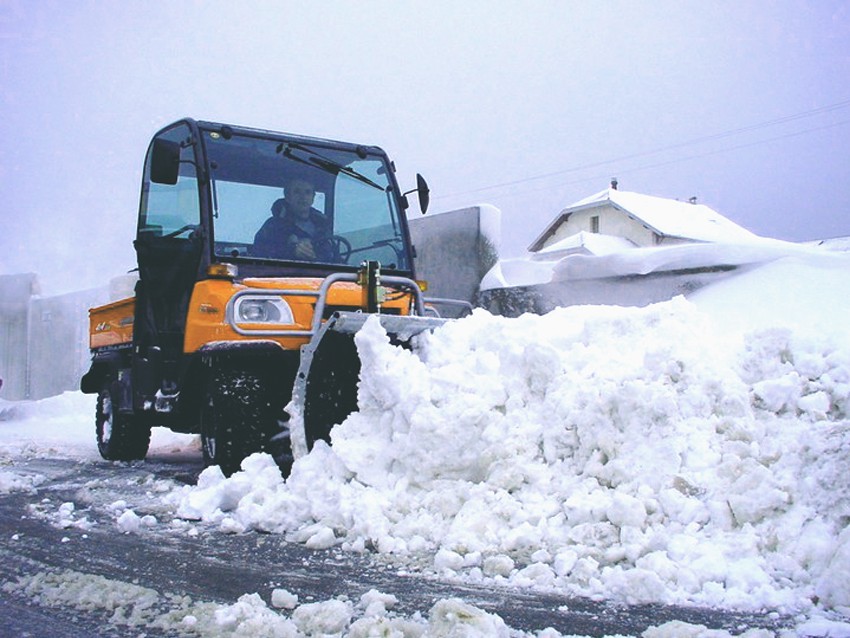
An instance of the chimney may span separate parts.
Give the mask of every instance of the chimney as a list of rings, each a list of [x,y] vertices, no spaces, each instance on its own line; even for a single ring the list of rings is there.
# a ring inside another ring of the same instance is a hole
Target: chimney
[[[615,178],[612,178],[610,183],[610,187],[613,191],[618,189],[618,181],[616,177],[614,177]]]

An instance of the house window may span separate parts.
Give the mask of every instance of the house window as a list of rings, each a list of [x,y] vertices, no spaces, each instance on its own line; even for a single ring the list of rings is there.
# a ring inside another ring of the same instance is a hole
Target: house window
[[[590,221],[590,232],[595,233],[599,233],[599,216],[591,216]]]

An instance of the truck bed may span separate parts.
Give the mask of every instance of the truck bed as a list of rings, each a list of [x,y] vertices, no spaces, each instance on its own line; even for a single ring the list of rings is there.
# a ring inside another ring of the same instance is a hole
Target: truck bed
[[[89,309],[89,343],[92,350],[110,346],[131,345],[133,337],[133,328],[135,305],[135,297],[130,297]]]

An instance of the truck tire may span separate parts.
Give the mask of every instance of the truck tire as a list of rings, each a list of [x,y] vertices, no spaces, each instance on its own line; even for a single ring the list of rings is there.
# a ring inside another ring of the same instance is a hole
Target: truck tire
[[[115,407],[118,402],[114,392],[108,384],[100,389],[98,396],[96,414],[96,438],[99,452],[104,459],[112,461],[126,461],[141,460],[145,458],[150,444],[150,426],[138,422],[133,415],[119,412]]]
[[[286,428],[283,397],[280,391],[275,392],[275,385],[268,374],[260,371],[222,365],[213,368],[209,377],[200,415],[201,439],[205,465],[219,465],[224,474],[228,476],[239,470],[243,459],[256,452],[266,452],[272,454],[283,469],[287,462],[291,464],[291,450]]]

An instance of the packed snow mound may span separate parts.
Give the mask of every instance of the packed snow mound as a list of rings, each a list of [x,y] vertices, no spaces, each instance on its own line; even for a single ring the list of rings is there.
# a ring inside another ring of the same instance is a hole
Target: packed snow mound
[[[97,399],[95,395],[78,392],[66,392],[60,395],[36,401],[8,401],[0,399],[0,456],[38,458],[71,458],[90,461],[102,460],[94,442],[94,413]],[[152,429],[150,457],[177,457],[188,454],[196,457],[201,445],[197,436],[178,433],[159,427]],[[26,476],[12,473],[0,477],[0,492],[31,488]]]
[[[552,283],[639,276],[724,267],[735,267],[742,271],[761,267],[776,261],[804,263],[809,267],[817,268],[828,277],[835,276],[843,270],[846,274],[850,258],[847,253],[830,252],[824,248],[772,239],[754,237],[746,241],[711,243],[689,243],[615,250],[605,249],[566,253],[555,246],[550,250],[543,250],[518,258],[501,260],[483,277],[480,287],[482,291],[504,288],[532,286]],[[597,234],[593,241],[600,241]]]
[[[99,458],[96,447],[92,445],[94,427],[95,397],[77,392],[66,392],[60,395],[37,401],[8,401],[0,399],[0,455],[8,456],[78,458],[92,460]],[[81,420],[79,415],[93,415],[90,419]],[[5,482],[0,479],[0,486]]]
[[[0,424],[6,423],[26,421],[34,423],[57,420],[69,420],[81,412],[94,412],[94,398],[78,392],[66,392],[57,396],[37,401],[9,401],[0,399]]]
[[[332,448],[322,443],[297,462],[285,483],[269,456],[250,456],[229,480],[213,467],[203,472],[197,485],[173,494],[179,516],[210,521],[229,531],[254,529],[277,532],[316,549],[335,545],[430,560],[435,571],[634,602],[684,602],[741,608],[809,609],[813,600],[832,608],[850,607],[850,530],[846,529],[850,504],[850,350],[827,334],[812,335],[781,326],[743,333],[718,330],[712,316],[682,298],[644,308],[574,307],[509,320],[480,312],[421,337],[415,352],[393,347],[378,321],[369,321],[355,338],[362,361],[358,411],[332,430]]]

